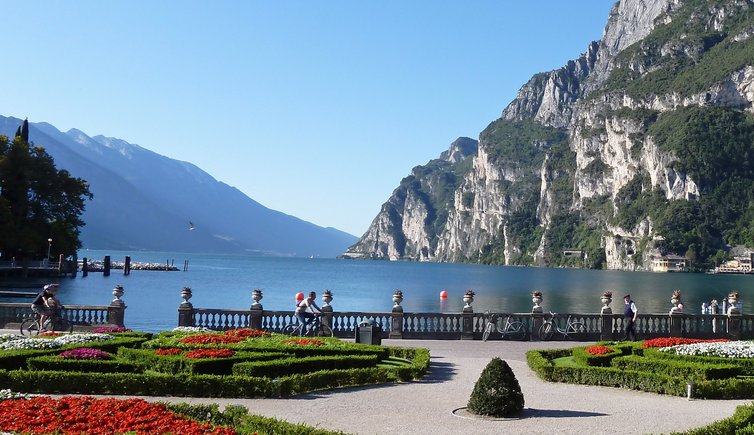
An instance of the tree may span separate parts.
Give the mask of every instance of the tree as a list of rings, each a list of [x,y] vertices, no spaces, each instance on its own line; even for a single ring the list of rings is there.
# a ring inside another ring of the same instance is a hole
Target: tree
[[[65,170],[57,170],[52,157],[41,147],[34,146],[23,138],[28,136],[28,125],[25,121],[18,134],[11,143],[7,137],[0,135],[0,258],[14,257],[18,260],[29,258],[46,258],[49,240],[53,239],[56,253],[73,254],[81,247],[79,228],[85,224],[80,217],[85,207],[85,200],[93,197],[85,180],[73,177]]]
[[[524,409],[524,398],[519,384],[510,366],[498,357],[494,357],[482,372],[474,387],[467,406],[469,411],[475,414],[497,417],[507,417],[519,414]]]

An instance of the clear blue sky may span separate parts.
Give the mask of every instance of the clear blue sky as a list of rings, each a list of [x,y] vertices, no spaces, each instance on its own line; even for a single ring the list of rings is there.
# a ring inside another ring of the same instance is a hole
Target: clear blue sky
[[[459,136],[475,137],[498,116],[532,74],[559,68],[586,50],[588,43],[601,37],[613,0],[478,0],[210,1],[72,1],[3,1],[4,66],[0,88],[1,114],[50,123],[63,131],[76,127],[91,136],[100,134],[119,138],[172,158],[192,162],[219,180],[237,188],[264,205],[319,225],[334,227],[361,237],[397,184],[415,167],[437,157]]]

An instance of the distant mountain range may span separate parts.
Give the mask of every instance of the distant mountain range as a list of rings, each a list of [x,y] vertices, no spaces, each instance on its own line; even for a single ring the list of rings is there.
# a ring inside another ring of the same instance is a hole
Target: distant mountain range
[[[90,137],[75,128],[64,133],[49,124],[30,122],[30,142],[45,149],[54,158],[57,169],[66,169],[74,176],[87,181],[95,198],[87,203],[83,218],[86,223],[81,232],[83,247],[92,249],[139,250],[294,256],[335,257],[356,241],[357,237],[333,228],[324,228],[263,206],[235,188],[217,180],[193,164],[172,159],[119,139],[100,136]],[[22,119],[0,116],[0,133],[12,138]]]

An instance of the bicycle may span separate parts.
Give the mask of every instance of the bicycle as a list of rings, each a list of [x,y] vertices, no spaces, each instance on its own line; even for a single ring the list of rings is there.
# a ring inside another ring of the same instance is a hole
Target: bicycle
[[[577,334],[582,335],[586,333],[587,329],[583,322],[575,321],[571,321],[571,315],[568,316],[565,328],[560,328],[554,320],[557,315],[556,313],[550,312],[550,319],[545,319],[539,330],[539,337],[543,340],[550,340],[555,332],[562,334],[564,339],[568,339],[572,335]]]
[[[493,331],[496,330],[501,334],[503,340],[507,336],[515,340],[524,340],[526,333],[526,328],[523,322],[515,320],[511,321],[511,315],[508,315],[503,323],[502,317],[497,313],[486,312],[485,315],[488,318],[485,329],[483,333],[482,339],[486,342]]]
[[[303,336],[312,337],[333,337],[334,335],[331,327],[321,322],[321,316],[316,315],[310,324],[306,332]],[[305,325],[297,321],[298,322],[288,324],[283,327],[281,333],[285,335],[297,336],[301,336],[301,328]]]
[[[69,320],[61,316],[59,310],[57,313],[47,318],[42,328],[42,331],[51,332],[73,332],[73,323]],[[20,332],[22,336],[28,337],[38,335],[40,332],[39,327],[40,315],[37,313],[33,313],[31,317],[27,315],[20,325]]]

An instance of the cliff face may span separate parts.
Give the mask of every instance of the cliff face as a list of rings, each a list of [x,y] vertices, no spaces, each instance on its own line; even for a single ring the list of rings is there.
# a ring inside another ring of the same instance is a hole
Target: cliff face
[[[647,269],[652,257],[672,251],[703,259],[727,243],[747,243],[749,236],[724,222],[746,220],[749,212],[720,214],[710,210],[732,185],[741,186],[754,180],[748,158],[739,164],[737,157],[754,147],[753,117],[754,87],[754,3],[750,0],[622,0],[613,7],[601,41],[589,44],[585,53],[558,70],[535,75],[493,123],[479,135],[478,151],[471,157],[468,172],[457,172],[456,187],[442,204],[436,201],[430,208],[420,189],[411,189],[405,179],[365,234],[347,253],[352,256],[429,261],[466,261],[492,263],[614,268],[628,270]],[[726,176],[712,176],[705,168],[711,158],[723,174],[730,167],[742,167]],[[672,217],[689,207],[704,215],[704,219]],[[721,151],[702,158],[724,136]],[[707,124],[714,124],[720,133],[704,132]],[[433,220],[433,213],[444,217]]]

